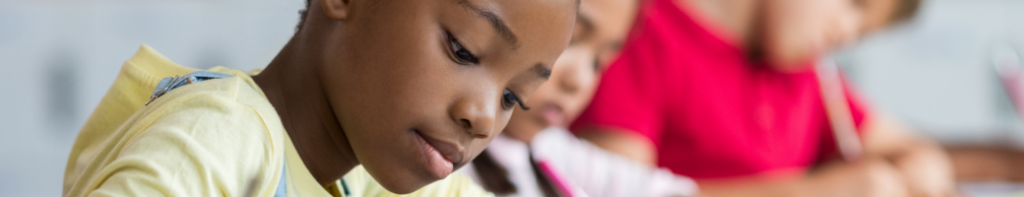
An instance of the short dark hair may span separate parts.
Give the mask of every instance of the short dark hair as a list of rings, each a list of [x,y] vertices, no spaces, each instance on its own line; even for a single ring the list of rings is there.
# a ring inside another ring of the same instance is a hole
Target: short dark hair
[[[302,28],[307,16],[308,10],[310,7],[311,0],[306,0],[305,8],[300,10],[299,12],[300,16],[300,20],[297,26],[296,27],[296,32],[298,32]],[[576,5],[577,11],[580,4],[580,0],[576,0]]]
[[[304,22],[306,19],[308,10],[310,6],[311,0],[306,0],[305,8],[300,10],[299,12],[300,16],[300,20],[297,26],[296,27],[296,32],[298,32],[303,26]]]
[[[922,0],[897,0],[895,8],[889,19],[889,23],[899,23],[908,21],[914,17],[918,12],[922,3]]]

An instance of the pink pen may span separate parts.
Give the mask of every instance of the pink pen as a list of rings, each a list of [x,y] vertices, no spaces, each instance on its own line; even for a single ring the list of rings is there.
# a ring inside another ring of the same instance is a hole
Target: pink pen
[[[1022,81],[1022,68],[1024,65],[1022,65],[1020,57],[1016,54],[1016,50],[1009,48],[996,54],[997,56],[993,58],[993,66],[1000,78],[1003,87],[1014,107],[1015,111],[1018,115],[1024,115],[1024,81]]]
[[[856,127],[850,110],[848,104],[842,84],[838,65],[831,59],[826,58],[817,64],[817,74],[819,81],[822,96],[827,116],[839,151],[844,160],[849,161],[853,161],[860,157],[863,151],[862,143],[859,136],[856,131]]]
[[[562,175],[553,169],[546,160],[542,160],[537,162],[537,166],[541,170],[560,192],[568,197],[588,197],[588,195],[580,188],[573,185],[569,181],[564,179]]]

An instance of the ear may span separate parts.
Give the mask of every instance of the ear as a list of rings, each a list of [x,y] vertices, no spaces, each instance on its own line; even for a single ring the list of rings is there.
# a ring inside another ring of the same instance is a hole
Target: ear
[[[342,20],[347,19],[350,12],[351,7],[350,0],[321,0],[321,6],[328,17],[335,20]]]

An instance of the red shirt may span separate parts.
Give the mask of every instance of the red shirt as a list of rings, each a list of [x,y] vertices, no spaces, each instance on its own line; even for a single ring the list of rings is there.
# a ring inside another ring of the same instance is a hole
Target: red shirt
[[[653,0],[642,7],[637,23],[620,56],[606,71],[591,104],[572,126],[573,130],[589,126],[612,127],[630,130],[649,138],[657,150],[657,165],[667,168],[678,174],[698,179],[725,178],[775,172],[800,172],[824,158],[837,156],[835,144],[820,94],[819,84],[811,66],[805,71],[784,73],[773,70],[767,66],[748,62],[742,48],[726,42],[703,27],[670,0]],[[860,126],[865,116],[865,107],[847,90],[847,95],[856,125]]]

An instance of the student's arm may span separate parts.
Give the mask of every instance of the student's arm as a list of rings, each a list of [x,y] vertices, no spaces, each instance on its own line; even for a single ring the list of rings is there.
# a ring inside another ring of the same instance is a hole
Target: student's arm
[[[852,162],[834,161],[823,165],[809,175],[788,180],[775,180],[769,181],[745,179],[738,179],[721,184],[701,184],[702,196],[718,197],[747,196],[836,196],[840,194],[851,196],[888,196],[941,197],[954,195],[953,179],[948,159],[938,146],[928,140],[910,134],[906,128],[882,116],[869,116],[882,118],[870,119],[864,124],[865,134],[864,142],[866,151],[860,160]]]
[[[944,196],[952,191],[952,177],[948,160],[939,147],[925,139],[911,135],[907,130],[886,119],[872,119],[865,122],[865,160],[853,163],[835,162],[824,166],[818,171],[805,177],[789,180],[774,180],[770,181],[737,179],[725,184],[700,184],[701,196],[721,197],[744,196],[833,196],[840,193],[852,196],[903,196],[908,192],[920,196]],[[649,140],[643,136],[629,131],[601,128],[586,128],[580,131],[579,136],[607,150],[637,161],[654,163],[654,149]]]
[[[761,196],[792,197],[806,197],[829,196],[840,197],[844,196],[855,197],[905,197],[906,192],[902,182],[900,173],[885,161],[878,159],[850,164],[844,163],[832,163],[822,167],[822,169],[810,175],[788,180],[735,179],[718,183],[700,183],[698,196],[705,197],[738,197]],[[648,162],[653,161],[653,149],[649,142],[642,135],[620,130],[615,131],[611,130],[594,129],[581,132],[581,137],[610,152],[620,154],[632,159],[648,158]]]
[[[875,158],[867,159],[851,163],[837,162],[825,165],[811,175],[786,179],[761,179],[748,177],[712,182],[704,182],[700,184],[700,197],[735,197],[758,196],[793,197],[818,197],[822,196],[839,197],[909,197],[899,171],[882,159]]]
[[[587,127],[581,129],[577,132],[577,136],[588,141],[601,148],[629,159],[648,165],[653,165],[656,161],[654,145],[647,137],[642,135],[637,132],[621,129],[606,127]]]
[[[902,174],[910,192],[913,196],[930,197],[948,196],[954,193],[954,178],[950,160],[940,146],[929,140],[912,134],[909,129],[894,120],[881,115],[872,115],[873,119],[869,119],[864,125],[865,141],[865,156],[885,158]]]
[[[262,196],[272,192],[278,182],[280,165],[272,165],[273,151],[267,129],[263,126],[262,119],[250,108],[217,97],[201,96],[168,109],[169,113],[141,116],[138,124],[125,125],[130,129],[123,137],[111,139],[119,143],[108,157],[102,158],[108,162],[92,179],[73,196],[239,196],[245,195]],[[151,124],[143,123],[156,116],[160,117]],[[150,105],[151,108],[162,109],[163,105]]]
[[[101,178],[95,179],[90,186],[96,189],[85,192],[83,196],[216,196],[224,195],[233,196],[265,194],[271,192],[262,190],[250,191],[255,189],[270,188],[270,184],[276,183],[265,173],[257,171],[255,165],[266,164],[260,158],[264,152],[260,146],[249,146],[238,143],[225,143],[224,147],[204,146],[202,141],[187,137],[178,132],[166,132],[148,131],[133,139],[126,146],[111,163],[101,171]],[[238,147],[249,148],[249,154],[222,155],[217,153],[217,148],[229,149]],[[203,161],[214,157],[227,158],[219,162]],[[243,138],[234,138],[233,140],[247,140]]]
[[[737,197],[760,196],[791,197],[807,197],[830,196],[839,197],[843,195],[851,197],[904,197],[906,193],[899,172],[885,162],[877,159],[875,160],[853,164],[835,163],[826,165],[813,175],[784,180],[765,180],[753,178],[739,178],[713,183],[699,183],[699,197]],[[654,150],[651,142],[642,136],[628,131],[608,129],[583,129],[579,136],[608,151],[622,155],[633,160],[654,163]]]
[[[961,145],[949,147],[945,147],[949,154],[954,168],[955,176],[957,181],[974,182],[1024,182],[1024,170],[1020,169],[1020,166],[1024,166],[1024,151],[999,143],[992,144],[983,144]]]
[[[530,145],[535,157],[540,161],[545,161],[553,167],[574,185],[591,195],[605,196],[694,196],[697,192],[696,184],[689,178],[677,175],[666,169],[660,169],[648,164],[642,164],[616,154],[611,153],[584,140],[578,138],[567,131],[557,128],[550,128],[538,134],[533,140]]]

